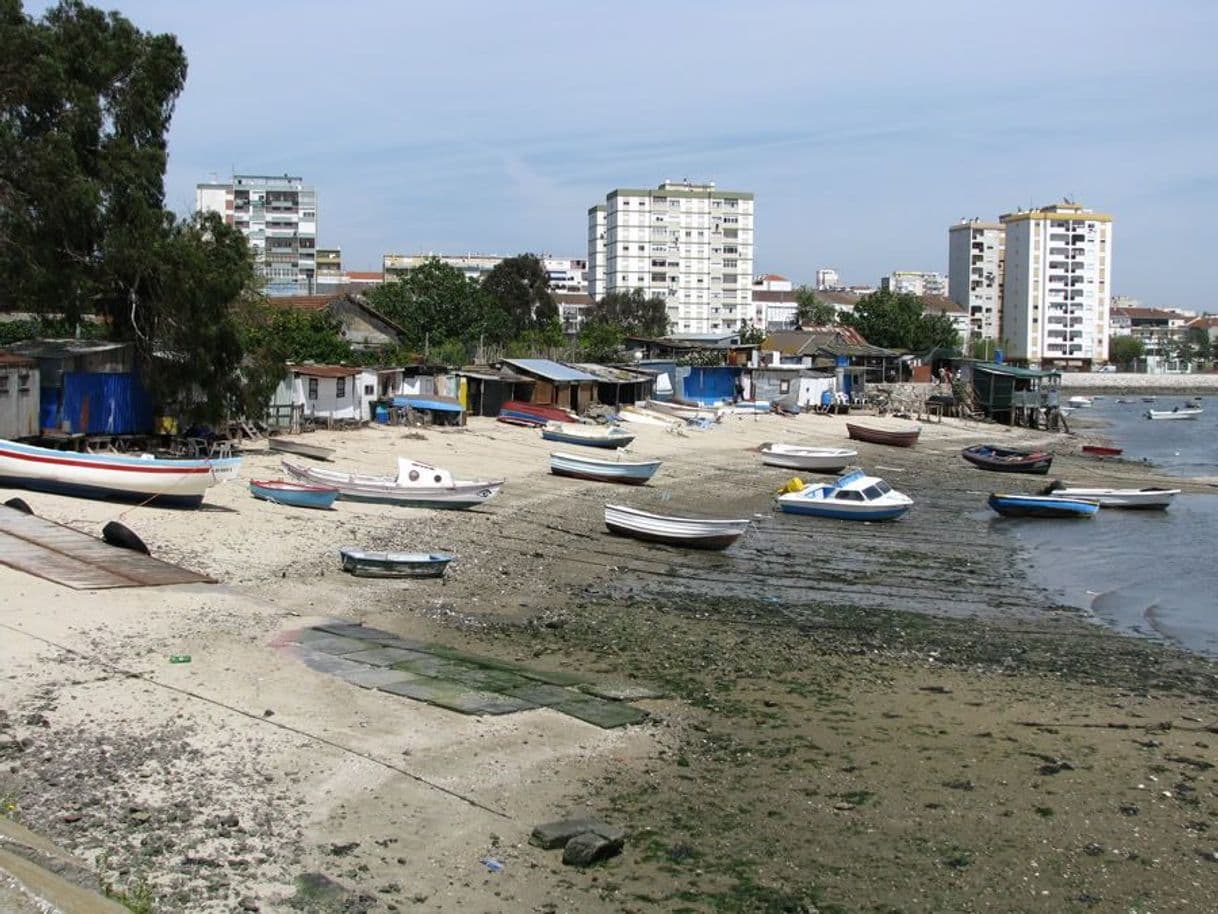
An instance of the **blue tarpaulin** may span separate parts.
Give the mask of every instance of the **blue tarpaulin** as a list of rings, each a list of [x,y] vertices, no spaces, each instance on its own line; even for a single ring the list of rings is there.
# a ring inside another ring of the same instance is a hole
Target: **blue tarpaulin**
[[[464,411],[459,402],[439,399],[422,396],[394,396],[393,401],[393,407],[409,407],[415,409],[459,413]]]
[[[740,372],[738,368],[723,366],[690,366],[688,375],[683,378],[683,399],[694,402],[709,404],[733,401],[736,397],[736,381]]]
[[[66,372],[63,376],[61,419],[68,422],[70,432],[97,435],[120,434],[143,434],[153,431],[153,411],[150,397],[134,373],[102,373]]]

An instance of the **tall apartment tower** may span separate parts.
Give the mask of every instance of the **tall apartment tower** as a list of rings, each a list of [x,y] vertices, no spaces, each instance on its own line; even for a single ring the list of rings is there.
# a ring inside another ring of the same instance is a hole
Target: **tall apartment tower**
[[[616,189],[609,192],[604,205],[589,209],[589,290],[593,297],[639,289],[647,296],[665,299],[672,333],[696,335],[733,332],[754,319],[751,294],[754,251],[754,199],[751,193],[717,190],[714,184],[665,181],[655,189]]]
[[[834,291],[842,288],[841,280],[837,270],[830,268],[821,268],[816,271],[816,289],[824,291]]]
[[[1002,333],[1011,359],[1056,367],[1088,368],[1107,359],[1112,247],[1112,216],[1085,209],[1071,200],[1033,210],[1005,214],[1000,217],[1006,239],[1002,310]]]
[[[999,339],[1001,332],[1001,314],[1005,259],[1005,228],[1002,223],[966,219],[949,228],[949,297],[969,315],[969,334],[971,338]]]
[[[227,223],[236,227],[245,235],[254,254],[256,267],[267,282],[267,293],[271,295],[313,291],[316,279],[317,198],[315,187],[304,185],[302,177],[280,176],[234,175],[230,184],[209,183],[196,185],[196,207],[201,211],[214,211],[223,215]]]

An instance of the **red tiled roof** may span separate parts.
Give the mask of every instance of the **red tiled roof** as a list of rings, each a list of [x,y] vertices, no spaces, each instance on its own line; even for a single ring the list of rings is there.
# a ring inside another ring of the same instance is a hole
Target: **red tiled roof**
[[[793,290],[753,290],[752,297],[755,302],[796,303],[796,292]]]
[[[1166,309],[1142,307],[1115,307],[1111,309],[1111,316],[1121,316],[1139,319],[1162,319],[1166,320],[1175,319],[1186,319],[1186,316],[1170,309]]]
[[[1218,327],[1218,316],[1204,315],[1188,322],[1187,326],[1191,328],[1200,328],[1205,329]]]
[[[319,295],[308,295],[273,297],[268,297],[267,301],[270,306],[285,310],[318,311],[323,309],[331,302],[341,297],[333,294],[323,294]]]
[[[788,281],[787,277],[777,274],[766,274],[760,278],[763,281]]]
[[[0,366],[7,367],[28,368],[32,367],[36,364],[33,359],[23,355],[5,352],[0,352]]]
[[[920,295],[924,311],[956,313],[967,313],[966,309],[953,301],[949,297],[932,294]]]
[[[347,271],[348,278],[353,281],[370,282],[380,282],[384,281],[384,273],[379,271]]]

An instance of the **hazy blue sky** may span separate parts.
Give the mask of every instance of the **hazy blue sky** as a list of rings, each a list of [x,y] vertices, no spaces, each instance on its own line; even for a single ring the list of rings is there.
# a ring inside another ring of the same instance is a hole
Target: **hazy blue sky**
[[[890,269],[946,269],[948,224],[1069,197],[1115,216],[1114,288],[1152,303],[1218,310],[1212,274],[1218,195],[1218,4],[1210,0],[1023,2],[856,0],[849,2],[473,2],[381,2],[113,0],[109,3],[146,30],[175,32],[191,65],[171,131],[167,201],[183,213],[193,207],[195,183],[233,172],[300,174],[318,187],[321,244],[341,246],[349,268],[378,269],[383,251],[586,253],[586,210],[612,188],[685,178],[756,193],[756,269],[811,281],[817,266],[835,266],[850,283],[874,282]]]

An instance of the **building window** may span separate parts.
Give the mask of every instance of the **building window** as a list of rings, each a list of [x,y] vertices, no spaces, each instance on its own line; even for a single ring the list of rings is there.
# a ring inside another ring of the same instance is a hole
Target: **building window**
[[[790,389],[790,380],[781,380],[779,383],[779,392],[784,395],[789,393]]]
[[[368,384],[364,386],[364,396],[373,396],[375,391],[374,385]]]
[[[336,399],[344,399],[346,395],[346,379],[341,377],[336,379]]]
[[[309,400],[318,400],[318,378],[308,378],[308,393],[307,395]]]

